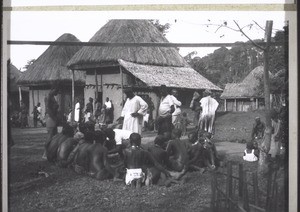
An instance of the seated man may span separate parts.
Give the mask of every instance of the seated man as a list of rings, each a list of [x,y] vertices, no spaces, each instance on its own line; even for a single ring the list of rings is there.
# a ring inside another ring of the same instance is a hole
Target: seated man
[[[176,172],[180,172],[184,170],[185,169],[188,162],[188,148],[187,143],[180,140],[181,134],[182,133],[180,129],[173,129],[172,134],[172,140],[170,140],[166,149],[167,152],[169,157],[169,165],[168,165],[170,169],[176,171]]]
[[[208,168],[215,169],[217,165],[218,167],[219,165],[219,159],[216,148],[214,144],[211,140],[212,134],[208,132],[205,132],[201,135],[203,136],[198,139],[200,139],[202,138],[204,142],[202,143],[203,149],[203,157],[205,166],[210,167]]]
[[[96,179],[102,180],[114,177],[114,171],[107,162],[107,149],[103,145],[105,138],[105,134],[101,131],[96,131],[95,133],[89,132],[86,133],[85,137],[86,142],[80,146],[77,153],[75,157],[75,171],[81,174],[86,173],[92,176],[96,176]]]
[[[255,119],[255,123],[254,123],[251,135],[252,140],[257,139],[262,139],[264,135],[265,128],[265,124],[260,120],[260,117],[256,117]]]
[[[115,129],[107,128],[106,130],[105,128],[105,133],[108,139],[105,143],[105,145],[108,149],[108,154],[113,154],[117,153],[119,154],[121,158],[123,158],[123,154],[122,150],[129,146],[129,138],[132,133],[132,131],[120,129]]]
[[[140,135],[136,133],[132,133],[130,136],[130,147],[125,149],[124,152],[124,163],[127,170],[125,181],[126,185],[131,185],[139,187],[141,186],[145,179],[145,175],[147,168],[155,166],[156,168],[168,176],[170,176],[169,172],[162,167],[152,156],[149,152],[141,148],[141,137]]]
[[[165,168],[167,166],[168,162],[168,155],[166,151],[164,149],[165,142],[166,140],[164,136],[162,135],[157,135],[154,141],[154,146],[149,147],[148,150],[156,161],[163,167]],[[157,184],[160,178],[161,178],[165,179],[166,177],[159,170],[154,167],[153,167],[148,170],[151,172],[151,182],[149,183]]]
[[[46,144],[46,152],[47,158],[49,162],[55,162],[57,158],[57,154],[58,148],[61,144],[62,143],[69,138],[73,137],[74,135],[74,131],[73,127],[67,124],[63,127],[63,128],[62,132],[54,136],[49,143]]]
[[[79,132],[77,132],[74,136],[67,139],[63,142],[62,142],[58,148],[57,155],[57,165],[61,167],[67,167],[72,161],[73,160],[68,160],[68,158],[70,155],[70,154],[78,144],[80,141],[84,139],[84,137],[83,133]]]
[[[188,135],[189,139],[189,148],[188,155],[189,153],[188,169],[194,171],[200,171],[202,174],[204,171],[203,167],[205,166],[204,164],[203,151],[204,147],[203,149],[202,143],[204,143],[204,139],[202,138],[197,139],[197,133],[195,132],[193,132]]]

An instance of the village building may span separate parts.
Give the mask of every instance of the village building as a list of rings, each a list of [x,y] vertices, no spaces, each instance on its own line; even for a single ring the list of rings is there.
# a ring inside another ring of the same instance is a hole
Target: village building
[[[264,100],[263,84],[264,68],[263,66],[258,66],[249,73],[244,79],[241,83],[227,83],[223,92],[220,97],[220,98],[224,100],[224,111],[242,112],[248,111],[259,110],[264,109],[265,105]],[[270,71],[268,76],[273,77]],[[272,94],[271,97],[272,99]]]
[[[8,80],[8,88],[7,90],[8,94],[10,111],[11,113],[18,112],[19,112],[20,106],[20,100],[24,101],[25,105],[29,106],[29,91],[27,87],[21,87],[17,85],[17,82],[23,73],[19,70],[18,70],[9,60],[7,64],[8,76],[7,74]]]
[[[78,46],[72,46],[52,45],[47,48],[45,52],[40,55],[28,68],[20,78],[19,77],[18,84],[20,85],[29,87],[29,115],[32,116],[33,107],[39,102],[41,103],[42,111],[45,112],[46,99],[50,90],[53,85],[59,87],[60,91],[59,95],[56,97],[60,107],[59,110],[61,118],[64,115],[69,113],[70,108],[72,108],[72,103],[71,99],[72,93],[72,81],[71,74],[66,65],[70,58],[82,47]],[[85,78],[85,73],[81,72],[75,72],[75,84],[76,96],[83,99],[84,92]],[[66,33],[59,37],[55,42],[80,42],[74,35]],[[46,114],[42,114],[43,117]]]
[[[137,46],[133,47],[125,46],[118,47],[108,46],[86,46],[77,52],[68,63],[68,67],[72,70],[78,70],[86,72],[86,82],[85,97],[85,102],[87,102],[89,97],[98,98],[103,104],[107,97],[111,100],[114,106],[114,115],[115,119],[120,116],[125,95],[122,90],[126,87],[132,87],[135,93],[139,95],[147,101],[150,97],[154,107],[153,117],[156,117],[159,103],[158,88],[163,84],[170,88],[176,88],[180,91],[178,99],[183,102],[183,107],[188,107],[192,98],[193,91],[197,90],[200,91],[206,89],[220,91],[221,89],[192,69],[180,54],[176,48],[148,46],[147,47]],[[168,41],[156,27],[147,20],[110,20],[107,24],[102,27],[88,42],[119,43],[168,43]]]

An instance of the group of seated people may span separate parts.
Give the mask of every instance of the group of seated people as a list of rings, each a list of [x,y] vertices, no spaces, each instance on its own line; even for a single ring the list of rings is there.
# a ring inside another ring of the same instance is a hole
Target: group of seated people
[[[96,130],[94,125],[86,123],[78,126],[73,126],[66,124],[63,128],[62,132],[54,136],[46,145],[46,153],[48,161],[54,163],[60,167],[70,167],[77,173],[90,175],[100,180],[111,179],[115,181],[125,181],[125,184],[140,188],[143,184],[148,185],[154,184],[167,185],[178,182],[187,171],[200,171],[202,172],[208,168],[213,169],[218,165],[218,158],[216,149],[214,145],[210,140],[210,134],[193,132],[189,134],[188,142],[180,139],[182,133],[180,129],[174,129],[171,134],[158,135],[154,140],[154,144],[146,149],[141,145],[142,138],[140,134],[131,132],[126,130],[108,128]]]

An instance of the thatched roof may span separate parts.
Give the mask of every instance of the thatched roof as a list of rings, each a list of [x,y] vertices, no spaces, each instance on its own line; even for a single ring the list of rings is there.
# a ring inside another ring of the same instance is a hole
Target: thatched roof
[[[227,83],[223,92],[220,97],[220,98],[224,99],[245,98],[263,98],[263,91],[260,89],[259,84],[260,86],[260,81],[263,80],[264,70],[263,66],[258,66],[249,73],[244,79],[241,83]],[[270,78],[274,76],[269,72]]]
[[[53,83],[61,83],[59,84],[71,83],[71,75],[70,71],[66,66],[67,63],[71,58],[80,48],[79,46],[49,46],[45,52],[29,66],[28,70],[24,72],[23,77],[22,75],[18,81],[18,84],[29,86],[42,85],[49,85]],[[66,33],[59,37],[56,41],[61,42],[65,41],[76,42],[80,42],[74,35]],[[75,84],[85,84],[85,73],[80,72],[76,72],[75,77]]]
[[[135,63],[151,65],[182,67],[188,65],[175,48],[159,47],[96,47],[86,46],[76,53],[68,63],[68,66],[73,69],[83,69],[84,65],[88,65],[96,67],[108,64],[118,64],[117,60],[121,59]],[[154,25],[147,20],[111,20],[101,28],[90,40],[90,42],[119,43],[168,43],[168,41],[158,30]]]
[[[143,82],[148,86],[153,87],[158,87],[163,84],[169,87],[178,88],[199,89],[222,90],[197,72],[193,69],[189,67],[177,67],[167,66],[163,67],[161,66],[143,65],[125,61],[123,60],[118,60],[119,64],[132,74]]]
[[[19,78],[20,78],[23,73],[14,66],[13,64],[9,63],[7,69],[7,75],[9,82],[8,81],[9,86],[8,88],[8,92],[19,92],[17,82]],[[21,88],[24,92],[25,91],[29,90],[23,87]]]

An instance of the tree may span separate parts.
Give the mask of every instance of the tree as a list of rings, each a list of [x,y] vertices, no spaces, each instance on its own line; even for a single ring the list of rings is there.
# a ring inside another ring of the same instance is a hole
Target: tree
[[[31,64],[32,65],[35,61],[35,59],[30,59],[32,60],[28,60],[26,66],[25,64],[24,68],[26,72]]]
[[[162,36],[166,36],[166,34],[171,25],[169,23],[163,24],[161,24],[159,20],[150,20],[150,22],[164,35]]]

